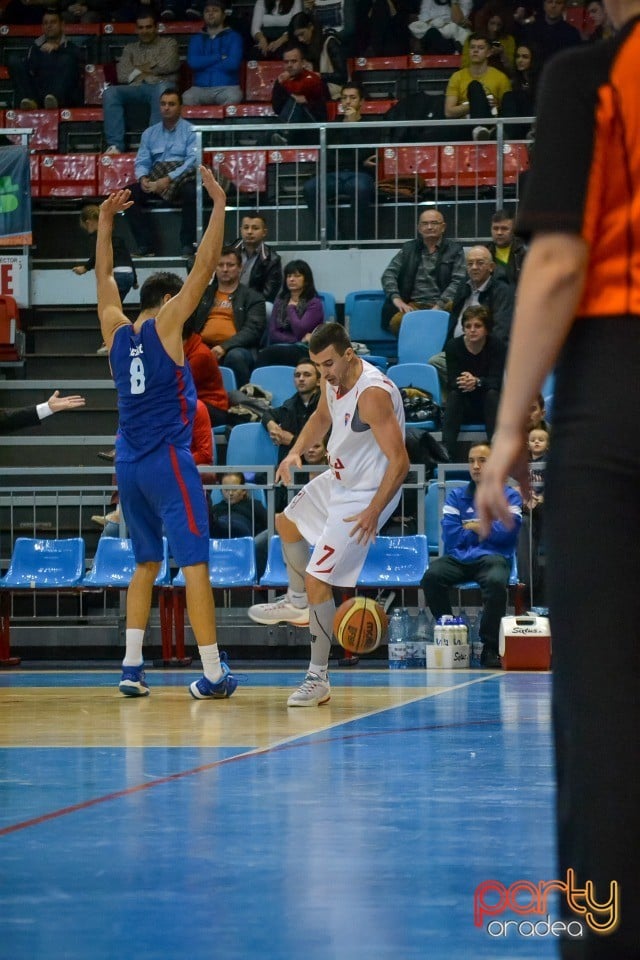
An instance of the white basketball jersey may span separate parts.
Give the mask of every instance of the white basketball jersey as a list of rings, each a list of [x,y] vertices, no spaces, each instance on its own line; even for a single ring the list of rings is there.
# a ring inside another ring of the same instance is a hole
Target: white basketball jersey
[[[334,478],[352,490],[375,490],[380,484],[389,462],[378,445],[369,426],[361,421],[358,412],[358,401],[364,391],[373,386],[383,389],[391,396],[394,412],[404,436],[405,420],[402,398],[396,385],[378,369],[362,360],[363,368],[361,375],[351,390],[340,396],[336,387],[326,383],[328,405],[332,420],[332,427],[328,445],[329,461]]]

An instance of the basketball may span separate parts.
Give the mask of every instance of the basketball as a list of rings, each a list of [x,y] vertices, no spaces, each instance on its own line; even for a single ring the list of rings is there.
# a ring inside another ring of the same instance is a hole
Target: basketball
[[[362,654],[369,653],[376,649],[387,636],[388,618],[381,606],[375,601],[369,598],[361,597],[353,597],[342,603],[336,611],[333,627],[335,636],[341,646],[346,650],[355,654]]]

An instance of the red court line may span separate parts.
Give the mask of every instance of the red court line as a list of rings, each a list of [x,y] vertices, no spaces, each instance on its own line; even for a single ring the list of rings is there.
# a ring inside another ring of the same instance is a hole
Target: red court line
[[[130,796],[229,764],[254,757],[312,745],[374,737],[478,726],[501,725],[502,721],[497,718],[446,724],[427,724],[392,730],[366,731],[334,737],[314,738],[310,740],[307,734],[303,739],[252,750],[154,780],[150,782],[113,792],[1,828],[0,837],[45,823],[108,802]]]

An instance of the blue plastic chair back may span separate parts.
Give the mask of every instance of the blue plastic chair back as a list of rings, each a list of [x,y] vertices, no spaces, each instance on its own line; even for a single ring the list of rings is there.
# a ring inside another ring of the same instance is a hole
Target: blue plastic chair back
[[[227,392],[237,389],[237,384],[235,372],[231,368],[221,365],[219,368],[221,373],[224,387]]]
[[[440,502],[440,489],[437,481],[431,481],[428,486],[425,497],[425,522],[429,555],[439,555],[442,514]],[[469,480],[446,480],[445,485],[445,495],[452,488],[466,485]]]
[[[439,405],[441,404],[441,390],[437,370],[431,365],[424,363],[402,363],[390,367],[385,374],[399,387],[407,387],[411,386],[425,390],[431,393],[435,402]],[[407,421],[407,426],[420,429],[435,430],[440,426],[435,420]]]
[[[381,323],[382,308],[386,298],[383,290],[364,290],[354,291],[348,294],[345,299],[345,325],[352,340],[367,342],[371,339],[396,341],[396,337],[388,331],[383,330]]]
[[[449,322],[449,315],[446,311],[438,310],[418,310],[406,314],[403,318],[398,337],[398,364],[419,361],[425,363],[433,356],[443,351],[445,339]]]
[[[248,587],[255,585],[256,575],[255,542],[251,536],[225,539],[209,539],[209,578],[212,588],[225,588]],[[173,581],[173,587],[184,587],[186,582],[181,568]]]
[[[259,582],[260,587],[277,588],[287,588],[288,584],[288,575],[282,551],[281,537],[277,534],[270,537],[267,560],[264,572]],[[312,551],[310,547],[310,556]]]
[[[268,365],[270,366],[259,367],[251,373],[250,382],[259,386],[272,393],[271,407],[279,407],[295,393],[294,377],[295,367],[290,365]]]
[[[274,444],[265,428],[259,422],[235,425],[231,431],[227,445],[226,462],[230,469],[236,465],[259,466],[276,466],[278,449]]]
[[[99,541],[92,568],[86,576],[83,585],[87,587],[124,589],[128,587],[131,581],[136,565],[131,539],[102,536]],[[155,581],[155,586],[170,586],[169,554],[167,538],[163,536],[163,557],[158,575]]]
[[[8,572],[0,581],[0,587],[7,589],[58,589],[75,587],[82,583],[85,573],[85,546],[83,538],[56,539],[18,538],[15,542],[12,558]]]
[[[370,548],[357,583],[361,587],[402,587],[419,586],[428,566],[428,558],[427,539],[425,535],[418,535],[394,537],[379,536]]]
[[[324,322],[336,322],[337,317],[336,312],[336,301],[335,297],[332,293],[321,291],[317,291],[318,297],[322,300],[324,312]]]

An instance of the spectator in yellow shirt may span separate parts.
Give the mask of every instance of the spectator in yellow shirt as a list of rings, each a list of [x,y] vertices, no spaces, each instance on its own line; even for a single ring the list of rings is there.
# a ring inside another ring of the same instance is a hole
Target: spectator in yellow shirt
[[[511,90],[511,84],[507,76],[501,71],[489,65],[491,46],[489,39],[482,34],[472,34],[469,43],[470,65],[455,72],[449,79],[445,97],[445,117],[451,119],[485,119],[490,116],[498,116],[504,94]],[[485,126],[475,126],[473,130],[473,138],[479,140],[488,139],[491,131]]]

